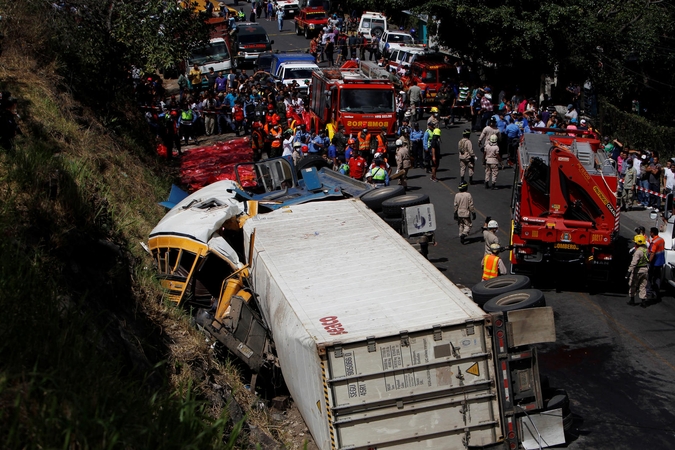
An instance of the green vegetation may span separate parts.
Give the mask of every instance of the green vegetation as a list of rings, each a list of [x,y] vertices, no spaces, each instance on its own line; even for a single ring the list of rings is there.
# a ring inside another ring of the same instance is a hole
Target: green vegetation
[[[128,15],[130,6],[158,5],[162,2],[69,2],[80,9],[71,17],[59,15],[49,2],[0,0],[4,38],[0,69],[0,91],[8,91],[19,100],[22,133],[12,151],[0,149],[0,412],[0,446],[4,449],[48,448],[227,449],[249,447],[249,423],[267,430],[264,414],[255,411],[243,413],[235,403],[250,405],[253,397],[243,387],[236,370],[218,362],[203,335],[191,327],[188,315],[164,302],[150,259],[139,244],[165,212],[156,202],[168,193],[172,174],[156,156],[142,115],[135,107],[126,74],[130,63],[159,64],[171,50],[149,46],[127,53],[123,30],[116,27],[111,39],[99,19],[111,4]],[[112,23],[121,24],[125,21],[112,14]],[[173,10],[181,18],[186,10]],[[190,42],[199,41],[198,31]]]

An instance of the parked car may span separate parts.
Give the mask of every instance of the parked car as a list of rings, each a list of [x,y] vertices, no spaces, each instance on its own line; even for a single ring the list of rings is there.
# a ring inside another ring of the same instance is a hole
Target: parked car
[[[382,54],[388,54],[394,50],[403,48],[407,45],[415,44],[414,38],[408,33],[396,31],[384,31],[380,39],[379,45],[379,49]]]

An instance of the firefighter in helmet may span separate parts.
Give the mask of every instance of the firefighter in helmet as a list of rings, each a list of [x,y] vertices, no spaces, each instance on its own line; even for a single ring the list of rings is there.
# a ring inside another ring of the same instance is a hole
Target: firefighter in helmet
[[[358,143],[358,150],[361,152],[366,152],[370,151],[370,147],[372,138],[372,135],[368,131],[366,127],[357,135]]]
[[[486,280],[494,278],[500,275],[506,275],[507,271],[504,263],[498,255],[501,250],[500,244],[490,244],[490,254],[484,255],[481,265],[483,270],[482,280]]]
[[[484,255],[490,254],[491,250],[491,245],[494,244],[500,245],[498,235],[497,237],[498,227],[498,223],[496,220],[492,220],[489,216],[486,219],[486,224],[483,228],[483,239],[485,243],[485,248]]]

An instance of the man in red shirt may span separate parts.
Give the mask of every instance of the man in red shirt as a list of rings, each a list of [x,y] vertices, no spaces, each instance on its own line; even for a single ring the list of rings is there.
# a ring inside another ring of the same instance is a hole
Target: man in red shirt
[[[349,173],[352,178],[360,180],[363,180],[365,175],[367,166],[367,160],[363,157],[361,152],[355,152],[355,156],[352,157],[349,161]]]

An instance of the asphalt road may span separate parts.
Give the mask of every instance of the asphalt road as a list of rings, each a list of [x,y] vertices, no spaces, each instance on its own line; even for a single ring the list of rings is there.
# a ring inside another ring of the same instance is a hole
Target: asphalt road
[[[555,310],[557,343],[540,346],[540,369],[550,380],[550,384],[568,391],[575,419],[574,430],[565,447],[571,449],[666,449],[675,447],[675,302],[672,293],[665,294],[663,300],[646,308],[627,306],[626,283],[615,283],[609,292],[588,294],[600,288],[578,283],[579,275],[561,272],[551,274],[551,281],[534,280],[535,286],[545,292],[547,304]],[[457,226],[452,217],[453,195],[458,192],[459,172],[457,145],[466,122],[448,128],[442,128],[442,158],[438,175],[440,183],[433,183],[423,169],[410,170],[409,184],[412,191],[427,193],[435,205],[439,227],[436,233],[437,245],[430,249],[429,260],[452,281],[469,287],[480,281],[483,242],[462,245],[459,240]],[[498,181],[499,191],[485,190],[482,183],[484,178],[483,167],[479,165],[470,191],[473,195],[478,217],[474,222],[471,237],[481,238],[480,228],[487,215],[500,222],[499,236],[502,243],[508,243],[511,189],[513,169],[500,170]],[[278,31],[276,22],[269,22],[261,21],[275,43],[273,49],[287,50],[308,48],[308,40],[293,33],[293,20],[285,20],[283,32]],[[621,235],[631,240],[636,225],[653,226],[646,211],[622,213]],[[478,135],[474,133],[471,138],[476,150]],[[621,280],[625,268],[619,268],[617,279]],[[250,13],[250,5],[245,5],[245,13]]]

